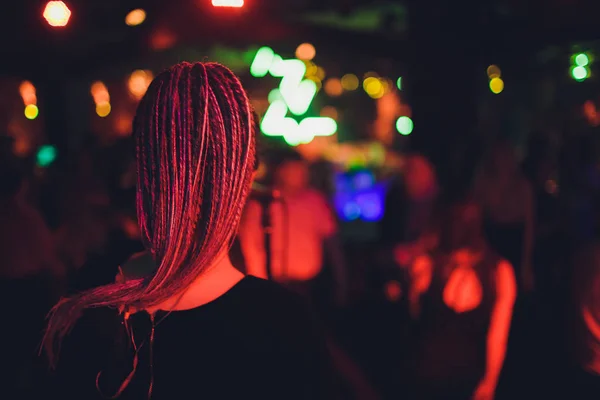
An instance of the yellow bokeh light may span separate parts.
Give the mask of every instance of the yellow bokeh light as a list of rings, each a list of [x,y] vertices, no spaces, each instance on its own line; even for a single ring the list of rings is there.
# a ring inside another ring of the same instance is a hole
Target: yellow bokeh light
[[[315,48],[312,44],[308,43],[301,43],[297,48],[295,53],[297,58],[301,60],[311,60],[315,57],[316,53],[316,49]]]
[[[330,78],[325,82],[324,89],[326,93],[330,96],[335,97],[340,96],[343,92],[343,88],[340,79],[336,78]]]
[[[500,68],[496,65],[490,65],[487,69],[487,74],[489,78],[489,79],[500,78],[501,76],[501,72]]]
[[[339,115],[337,110],[335,107],[331,106],[326,106],[321,109],[320,114],[321,117],[328,117],[337,120]]]
[[[135,70],[131,75],[128,82],[128,86],[130,94],[137,100],[141,99],[144,95],[153,78],[152,72],[147,70]]]
[[[316,76],[318,68],[313,62],[309,61],[304,61],[304,63],[306,67],[306,71],[305,76],[307,77]]]
[[[146,17],[146,12],[142,9],[135,9],[128,13],[125,19],[125,21],[126,25],[131,26],[136,26],[141,24],[145,21]]]
[[[325,78],[326,74],[325,70],[321,67],[317,67],[316,76],[316,77],[322,81]]]
[[[104,102],[96,105],[96,111],[97,115],[103,118],[108,116],[109,115],[111,111],[111,107],[110,103],[106,102]]]
[[[346,90],[350,91],[355,90],[358,88],[359,84],[359,80],[357,76],[353,74],[347,74],[342,77],[341,81],[342,87]]]
[[[317,88],[317,91],[321,90],[322,86],[322,81],[316,76],[309,76],[306,78],[314,82]]]
[[[24,114],[27,119],[32,120],[38,117],[39,111],[38,107],[34,104],[30,104],[25,107]]]
[[[381,98],[385,94],[385,90],[384,86],[381,81],[377,78],[373,77],[369,77],[363,81],[363,87],[366,93],[371,97],[375,99]]]
[[[497,94],[501,93],[504,89],[504,83],[502,79],[500,78],[492,78],[489,85],[491,91],[495,94]]]

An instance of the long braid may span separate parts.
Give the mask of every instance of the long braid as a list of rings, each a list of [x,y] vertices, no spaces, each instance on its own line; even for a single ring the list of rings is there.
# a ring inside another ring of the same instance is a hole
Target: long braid
[[[134,124],[138,178],[137,183],[137,211],[142,240],[153,256],[158,266],[153,276],[99,287],[62,300],[54,306],[50,314],[44,344],[51,363],[55,365],[60,342],[86,308],[109,307],[140,310],[156,305],[183,291],[201,274],[214,263],[217,257],[230,246],[235,236],[244,204],[249,193],[255,156],[252,110],[246,94],[238,78],[228,68],[216,63],[181,63],[158,75],[139,104]]]

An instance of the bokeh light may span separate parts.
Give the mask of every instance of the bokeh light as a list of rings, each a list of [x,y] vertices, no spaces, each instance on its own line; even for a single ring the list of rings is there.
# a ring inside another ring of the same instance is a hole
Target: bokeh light
[[[580,53],[576,55],[574,60],[576,65],[579,66],[584,67],[588,65],[590,61],[588,55],[584,53]]]
[[[47,167],[55,161],[57,155],[57,151],[55,147],[51,145],[44,145],[39,148],[36,157],[37,165],[41,167]]]
[[[356,219],[360,218],[361,212],[360,207],[354,202],[349,202],[343,206],[343,213],[346,219],[349,221],[358,220]]]
[[[396,124],[396,128],[398,132],[402,135],[410,135],[412,132],[414,128],[414,124],[411,118],[407,116],[402,116],[397,120]]]
[[[339,114],[336,108],[332,106],[326,106],[321,109],[320,114],[321,117],[326,117],[331,118],[337,121],[339,116]]]
[[[253,77],[262,77],[266,76],[270,68],[273,63],[275,57],[275,53],[270,47],[264,46],[259,49],[256,54],[250,67],[250,72]]]
[[[504,89],[504,81],[500,78],[492,78],[489,84],[490,89],[492,93],[497,94],[501,93]]]
[[[317,67],[317,70],[315,76],[322,81],[326,76],[326,71],[321,67]]]
[[[110,96],[107,88],[104,83],[100,81],[95,81],[91,86],[90,92],[96,104],[105,103],[110,102]]]
[[[25,117],[30,120],[33,120],[38,117],[39,111],[38,107],[34,104],[28,104],[25,108],[24,113]]]
[[[496,65],[490,65],[487,69],[487,74],[489,79],[500,78],[501,76],[501,72],[500,68]]]
[[[96,106],[96,111],[97,115],[103,118],[108,116],[110,114],[111,110],[111,106],[109,102],[101,102],[103,103],[98,103]]]
[[[305,76],[306,77],[316,76],[318,69],[317,65],[312,62],[313,61],[308,61],[304,60],[304,63],[306,67],[306,71]]]
[[[398,90],[402,90],[402,77],[399,77],[396,82],[396,87],[397,85]]]
[[[19,91],[25,105],[37,105],[37,99],[35,86],[31,82],[27,81],[23,81],[19,87]]]
[[[367,77],[363,82],[363,87],[366,93],[372,98],[377,99],[382,97],[385,93],[385,89],[383,84],[379,78],[373,77]]]
[[[343,92],[343,87],[341,82],[340,79],[336,78],[329,78],[325,83],[324,87],[325,93],[332,97],[336,97],[340,96]]]
[[[386,78],[381,78],[380,81],[383,87],[384,93],[384,94],[388,93],[393,89],[394,85],[392,81],[390,79]]]
[[[582,81],[589,77],[589,70],[587,67],[583,66],[576,66],[572,68],[571,73],[572,77],[577,81]]]
[[[153,79],[153,75],[151,71],[147,70],[135,70],[131,75],[128,82],[128,88],[130,93],[134,99],[139,100],[143,97],[146,92],[148,87]]]
[[[240,8],[244,6],[244,0],[212,0],[212,5],[216,7],[227,7]]]
[[[136,9],[129,12],[126,17],[125,20],[126,25],[131,26],[137,26],[141,24],[145,21],[146,17],[146,12],[142,9]]]
[[[177,35],[170,29],[166,27],[162,27],[158,28],[155,28],[151,34],[150,41],[150,45],[153,50],[159,51],[163,51],[168,49],[174,46],[178,39]]]
[[[308,76],[307,79],[312,81],[315,83],[317,90],[317,91],[321,90],[322,86],[322,81],[316,76]]]
[[[44,9],[43,16],[51,27],[63,27],[67,25],[71,16],[71,12],[67,5],[62,1],[49,1]]]
[[[297,59],[304,60],[311,61],[316,55],[316,50],[315,48],[312,44],[308,43],[301,43],[297,48],[295,54]]]
[[[359,86],[359,80],[357,76],[353,74],[346,74],[341,78],[341,82],[343,89],[350,91],[356,90]]]
[[[386,283],[385,288],[385,294],[387,299],[391,302],[395,302],[399,301],[402,295],[402,288],[400,282],[399,282],[395,280],[391,280]]]

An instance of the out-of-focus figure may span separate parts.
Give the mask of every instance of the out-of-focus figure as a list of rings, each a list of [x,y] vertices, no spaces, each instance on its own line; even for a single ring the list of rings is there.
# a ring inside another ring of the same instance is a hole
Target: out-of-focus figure
[[[415,322],[414,343],[407,373],[412,374],[413,393],[414,399],[493,399],[506,353],[508,337],[516,294],[516,285],[513,269],[509,262],[501,258],[486,244],[482,231],[482,218],[479,206],[469,199],[461,199],[444,208],[438,216],[439,225],[437,247],[429,253],[417,257],[409,269],[410,281],[408,297],[411,314]]]
[[[573,367],[568,382],[565,395],[571,398],[584,399],[596,399],[600,390],[600,243],[596,241],[578,252],[573,265],[573,284],[572,289],[573,307],[569,313],[572,317],[573,334],[570,341],[573,358]]]
[[[533,289],[534,281],[532,259],[534,232],[534,197],[531,185],[520,169],[514,149],[506,142],[498,142],[493,148],[489,157],[484,163],[483,168],[475,183],[475,195],[483,210],[484,218],[485,235],[491,247],[512,264],[515,269],[519,289],[527,291]]]
[[[347,280],[345,266],[343,262],[341,246],[337,238],[337,225],[332,211],[325,197],[317,191],[308,187],[309,171],[307,163],[299,154],[292,150],[283,150],[273,156],[271,168],[273,172],[273,186],[281,195],[281,201],[275,200],[264,209],[260,202],[252,199],[248,202],[243,215],[239,233],[240,242],[249,274],[264,278],[268,276],[264,234],[262,224],[263,212],[269,212],[272,224],[271,245],[271,278],[292,288],[310,297],[314,296],[315,284],[322,271],[324,251],[333,269],[336,299],[340,302],[345,302]]]
[[[65,277],[65,270],[59,260],[52,234],[46,225],[40,212],[27,201],[28,181],[20,166],[6,154],[2,154],[0,161],[0,299],[5,306],[3,317],[3,338],[1,350],[0,374],[3,379],[3,392],[9,397],[14,398],[12,390],[18,391],[19,395],[29,398],[34,387],[33,369],[37,348],[41,339],[44,317],[50,306],[62,293]]]
[[[386,197],[385,212],[382,222],[382,239],[385,247],[393,249],[393,258],[399,266],[409,266],[415,256],[424,252],[432,245],[431,236],[427,234],[431,221],[432,212],[439,192],[436,174],[433,166],[423,155],[412,155],[407,158],[404,172],[403,179],[393,183]]]
[[[546,300],[554,302],[557,298],[556,291],[562,281],[560,272],[569,262],[567,254],[570,247],[567,232],[566,213],[559,197],[562,188],[558,176],[558,166],[554,154],[546,140],[540,139],[535,134],[530,141],[528,154],[523,164],[524,171],[531,184],[534,195],[535,205],[534,231],[535,235],[532,260],[537,293],[544,296]]]
[[[411,241],[419,238],[428,225],[438,192],[438,185],[435,171],[432,165],[423,155],[412,155],[407,158],[403,175],[403,179],[396,182],[391,187],[387,194],[385,215],[382,224],[382,235],[386,241],[397,243]]]

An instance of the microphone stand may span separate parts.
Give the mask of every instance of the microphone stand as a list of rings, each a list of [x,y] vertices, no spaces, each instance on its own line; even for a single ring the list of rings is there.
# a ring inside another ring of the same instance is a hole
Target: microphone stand
[[[279,192],[275,190],[269,190],[265,191],[261,191],[254,196],[261,206],[262,210],[262,215],[261,222],[263,230],[264,239],[265,261],[266,270],[268,279],[272,281],[272,249],[271,242],[273,230],[272,220],[270,212],[270,206],[275,202],[281,201],[281,197]]]

